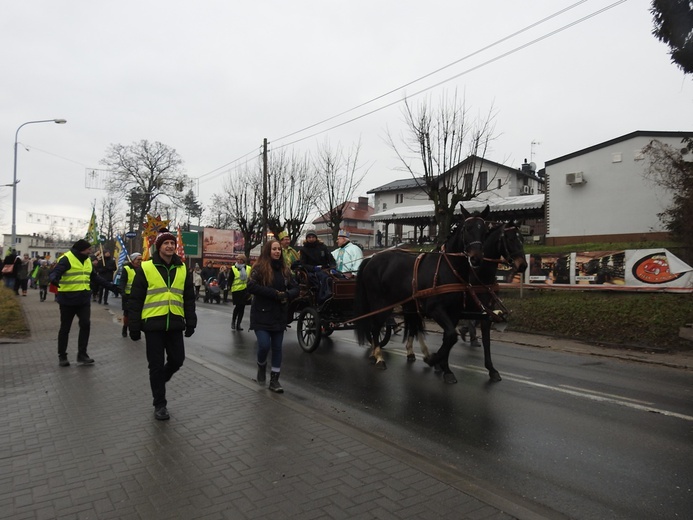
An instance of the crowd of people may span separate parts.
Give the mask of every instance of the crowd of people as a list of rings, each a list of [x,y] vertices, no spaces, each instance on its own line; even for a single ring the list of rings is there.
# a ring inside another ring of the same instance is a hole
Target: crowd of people
[[[351,242],[348,231],[339,230],[336,249],[330,250],[313,231],[309,231],[302,246],[294,249],[286,231],[264,244],[257,260],[251,266],[244,254],[236,255],[234,263],[217,267],[209,260],[202,268],[197,264],[188,269],[176,252],[176,237],[164,228],[156,237],[149,260],[143,261],[141,253],[132,253],[114,281],[118,266],[108,249],[95,251],[87,240],[77,240],[68,252],[55,261],[18,254],[14,249],[3,259],[2,282],[18,295],[26,296],[30,287],[38,288],[40,301],[46,301],[49,292],[53,293],[60,309],[60,321],[57,339],[58,366],[69,367],[68,344],[73,321],[77,316],[78,327],[76,360],[79,365],[93,365],[95,361],[88,354],[92,303],[109,305],[109,294],[121,296],[122,336],[139,342],[144,332],[155,419],[169,420],[166,385],[183,364],[185,357],[184,338],[192,336],[197,325],[196,304],[202,293],[205,302],[232,303],[231,330],[241,332],[246,306],[250,305],[249,329],[253,331],[257,340],[257,383],[264,385],[270,372],[269,390],[278,393],[284,392],[279,380],[281,368],[283,336],[289,321],[288,304],[300,294],[293,270],[302,269],[311,273],[318,284],[327,276],[353,277],[363,258],[361,248]]]

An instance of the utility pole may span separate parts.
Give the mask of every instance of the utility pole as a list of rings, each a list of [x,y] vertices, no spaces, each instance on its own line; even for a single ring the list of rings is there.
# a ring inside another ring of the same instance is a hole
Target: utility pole
[[[263,214],[262,225],[262,244],[264,245],[267,240],[268,203],[268,159],[267,140],[265,137],[263,140],[263,201],[262,210]]]

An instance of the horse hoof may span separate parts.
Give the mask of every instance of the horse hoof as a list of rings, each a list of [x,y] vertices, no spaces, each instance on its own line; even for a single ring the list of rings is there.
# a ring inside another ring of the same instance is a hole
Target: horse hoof
[[[386,364],[383,360],[376,362],[375,367],[381,370],[386,370]]]
[[[416,360],[416,356],[413,354],[409,355],[407,355],[407,361],[410,362],[414,362]]]
[[[499,373],[497,372],[493,372],[489,374],[489,375],[492,382],[500,382],[502,379]]]
[[[457,381],[454,375],[455,374],[449,373],[445,374],[444,373],[443,379],[446,384],[453,384],[457,383]]]

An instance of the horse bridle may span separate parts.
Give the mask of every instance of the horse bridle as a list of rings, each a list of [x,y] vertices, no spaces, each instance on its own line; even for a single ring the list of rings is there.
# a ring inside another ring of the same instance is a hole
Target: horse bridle
[[[466,236],[468,232],[464,224],[468,223],[470,221],[475,221],[477,220],[481,222],[481,226],[484,227],[486,226],[486,222],[482,217],[476,216],[473,216],[466,218],[462,227],[462,241],[465,254],[468,246],[477,245],[482,246],[483,242],[479,240],[475,240],[467,243]]]
[[[506,224],[502,224],[503,229],[499,236],[499,240],[501,243],[502,252],[501,250],[501,257],[496,259],[492,258],[483,258],[484,261],[500,263],[504,263],[510,265],[512,264],[512,261],[517,257],[522,255],[519,251],[514,254],[509,250],[507,242],[506,235],[505,235],[507,231],[517,231],[518,229],[516,225],[508,226]]]

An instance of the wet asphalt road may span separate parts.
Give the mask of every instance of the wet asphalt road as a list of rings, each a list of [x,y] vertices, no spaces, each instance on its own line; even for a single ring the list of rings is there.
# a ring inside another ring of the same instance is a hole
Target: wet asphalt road
[[[386,350],[388,370],[378,370],[368,363],[367,349],[356,344],[353,331],[337,331],[309,355],[298,347],[295,322],[285,335],[282,380],[285,396],[415,452],[483,482],[487,488],[507,497],[523,497],[576,519],[631,518],[690,518],[693,505],[693,373],[682,370],[537,349],[498,342],[493,344],[494,362],[504,381],[491,384],[483,364],[483,352],[460,342],[453,350],[451,366],[459,382],[449,386],[420,359],[407,364],[400,336],[394,336]],[[255,336],[247,330],[249,307],[240,333],[230,331],[231,305],[198,304],[198,330],[186,343],[188,353],[253,379],[255,373]],[[435,350],[441,338],[431,333],[428,344]]]

